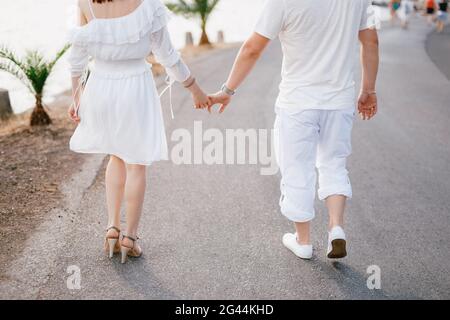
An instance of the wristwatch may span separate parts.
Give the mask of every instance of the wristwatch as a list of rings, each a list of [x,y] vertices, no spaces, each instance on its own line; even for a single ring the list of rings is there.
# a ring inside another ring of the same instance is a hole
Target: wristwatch
[[[222,88],[221,89],[222,92],[227,94],[228,95],[232,96],[235,95],[236,91],[234,90],[232,90],[225,85],[227,84],[223,84]]]

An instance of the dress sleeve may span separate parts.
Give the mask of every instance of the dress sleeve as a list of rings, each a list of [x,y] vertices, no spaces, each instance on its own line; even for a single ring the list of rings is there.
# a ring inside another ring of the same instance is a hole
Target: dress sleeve
[[[155,32],[151,34],[151,38],[153,46],[153,50],[152,51],[155,56],[156,60],[164,66],[169,77],[174,80],[178,82],[184,82],[190,77],[191,73],[186,65],[181,58],[179,53],[174,47],[171,41],[170,36],[168,30],[165,25],[164,27]]]
[[[258,20],[254,31],[262,36],[272,40],[278,37],[279,33],[284,30],[286,22],[285,6],[284,1],[276,0],[266,0],[263,10]]]
[[[70,65],[70,71],[73,78],[78,77],[80,77],[87,66],[89,61],[89,56],[87,51],[87,47],[84,46],[79,44],[72,44],[68,60]]]

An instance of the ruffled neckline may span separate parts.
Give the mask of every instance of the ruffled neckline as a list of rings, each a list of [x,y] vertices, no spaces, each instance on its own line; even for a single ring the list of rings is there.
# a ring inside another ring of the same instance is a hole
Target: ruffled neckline
[[[140,4],[132,11],[129,13],[125,15],[113,18],[98,18],[96,17],[90,21],[90,23],[96,21],[110,21],[108,20],[114,21],[122,19],[126,19],[135,14],[143,7],[146,1],[147,0],[142,0]],[[86,27],[88,25],[87,23]]]
[[[164,4],[159,0],[142,0],[141,4],[129,14],[115,18],[95,18],[85,25],[72,28],[69,33],[69,42],[72,44],[83,45],[87,45],[91,43],[99,43],[104,44],[119,45],[135,43],[140,40],[150,32],[155,32],[166,26],[170,17],[170,12]]]

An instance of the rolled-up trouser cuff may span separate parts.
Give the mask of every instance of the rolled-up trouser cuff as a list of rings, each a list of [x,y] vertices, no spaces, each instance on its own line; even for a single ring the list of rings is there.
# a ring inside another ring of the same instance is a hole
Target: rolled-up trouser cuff
[[[349,182],[348,184],[344,185],[326,186],[328,187],[320,188],[318,191],[318,196],[321,201],[325,200],[330,196],[337,195],[341,195],[345,196],[350,199],[352,198],[352,188]]]
[[[308,222],[313,220],[315,218],[315,214],[314,213],[302,212],[294,212],[281,209],[282,214],[288,219],[293,222],[302,223]]]
[[[315,217],[315,213],[313,209],[312,210],[308,212],[308,211],[301,210],[301,205],[296,204],[291,201],[284,196],[282,195],[280,199],[279,206],[280,204],[281,213],[288,219],[293,222],[297,222],[301,223],[310,221],[314,219]]]

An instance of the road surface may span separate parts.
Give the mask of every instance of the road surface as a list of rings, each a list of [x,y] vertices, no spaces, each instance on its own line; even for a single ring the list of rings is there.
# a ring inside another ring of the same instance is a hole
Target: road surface
[[[279,175],[260,175],[261,165],[174,165],[169,162],[157,163],[149,169],[149,185],[140,232],[141,244],[145,252],[141,259],[121,265],[118,257],[108,260],[101,250],[106,220],[103,172],[93,181],[83,181],[87,189],[81,197],[68,201],[68,207],[53,213],[51,219],[38,228],[36,234],[30,239],[21,259],[11,262],[10,273],[2,278],[0,294],[1,298],[78,299],[348,299],[413,299],[450,298],[450,252],[449,248],[450,188],[450,82],[431,60],[425,49],[425,40],[429,30],[418,17],[413,22],[409,31],[388,27],[381,31],[381,68],[378,88],[380,109],[379,115],[371,122],[356,121],[353,135],[354,139],[353,152],[349,165],[354,194],[346,215],[346,229],[349,245],[349,257],[334,263],[325,258],[327,219],[323,204],[317,201],[317,217],[313,225],[314,260],[308,262],[297,259],[281,245],[281,236],[293,227],[278,211]],[[193,133],[194,121],[202,121],[203,129],[271,128],[274,120],[273,106],[280,77],[281,52],[277,42],[269,48],[224,115],[220,116],[192,110],[187,92],[178,87],[174,91],[175,121],[169,119],[167,98],[163,99],[168,137],[177,129],[186,129]],[[231,48],[198,60],[190,65],[198,80],[211,92],[223,83],[238,49]],[[66,283],[68,266],[80,267],[81,274],[81,290],[69,290]],[[367,286],[369,266],[379,266],[381,273],[381,290],[370,290]],[[90,160],[94,165],[103,159],[97,157]]]

